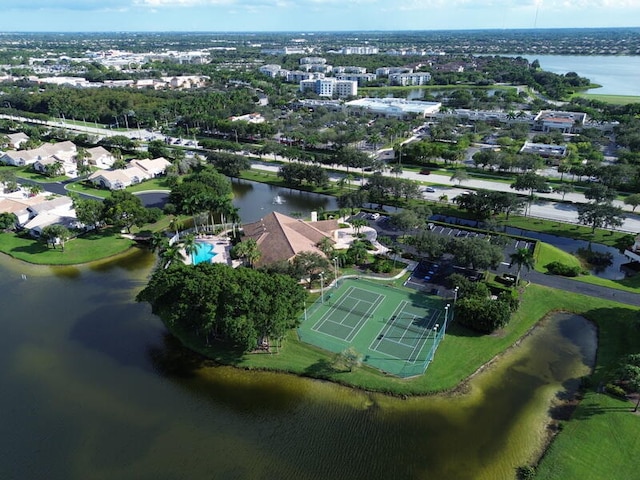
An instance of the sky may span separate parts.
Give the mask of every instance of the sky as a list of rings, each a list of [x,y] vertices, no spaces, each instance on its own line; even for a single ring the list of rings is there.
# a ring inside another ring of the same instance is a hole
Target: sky
[[[0,0],[0,32],[39,31],[71,32],[80,31],[206,31],[210,32],[251,31],[298,31],[437,30],[534,28],[563,28],[640,27],[640,0]]]

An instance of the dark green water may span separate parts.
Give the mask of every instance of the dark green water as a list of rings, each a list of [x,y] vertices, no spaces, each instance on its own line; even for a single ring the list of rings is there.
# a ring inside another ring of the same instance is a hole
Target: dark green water
[[[585,372],[595,353],[595,330],[583,319],[566,315],[556,317],[472,382],[468,394],[457,398],[431,397],[402,400],[358,392],[330,384],[284,375],[242,372],[229,368],[205,368],[166,337],[160,321],[151,315],[147,306],[133,303],[133,296],[144,285],[153,258],[140,251],[122,260],[93,267],[65,268],[32,267],[0,257],[0,383],[2,390],[0,397],[0,479],[90,480],[104,479],[511,479],[515,468],[538,455],[547,431],[545,425],[551,403],[561,390]]]

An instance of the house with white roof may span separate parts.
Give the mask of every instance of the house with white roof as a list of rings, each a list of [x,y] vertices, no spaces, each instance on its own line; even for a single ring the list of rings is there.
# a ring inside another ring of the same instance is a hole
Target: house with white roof
[[[88,177],[89,182],[90,181],[100,188],[106,188],[112,190],[121,190],[131,185],[139,183],[152,177],[142,169],[136,166],[131,166],[125,169],[111,170],[100,170],[95,172]]]
[[[0,157],[0,162],[8,165],[19,166],[31,165],[38,161],[52,156],[56,156],[61,160],[65,162],[73,161],[77,151],[75,144],[69,141],[66,141],[53,144],[47,143],[35,149],[18,151],[12,150],[5,152]]]
[[[168,160],[163,157],[159,157],[155,159],[131,160],[129,166],[126,170],[137,167],[144,172],[147,176],[147,178],[152,178],[164,174],[166,170],[171,164]]]
[[[61,169],[60,172],[62,174],[72,178],[77,176],[77,167],[76,162],[66,161],[54,155],[46,158],[37,160],[32,164],[32,168],[37,172],[47,174],[49,167],[58,163]]]
[[[123,189],[131,185],[156,177],[165,173],[167,168],[172,163],[162,157],[154,159],[131,160],[127,168],[114,170],[98,170],[89,176],[87,179],[100,188],[106,188],[112,190],[116,190]]]
[[[102,169],[107,169],[111,167],[115,161],[115,157],[108,150],[101,146],[96,147],[87,149],[87,160],[90,165],[95,166]]]
[[[23,132],[19,132],[15,133],[6,135],[8,139],[8,147],[11,149],[19,149],[21,145],[29,140],[31,138]]]
[[[72,201],[69,197],[63,196],[59,196],[52,199],[45,199],[42,201],[28,206],[26,210],[29,212],[29,219],[22,225],[24,229],[28,230],[31,235],[36,237],[40,236],[42,229],[49,225],[60,224],[68,228],[77,228],[79,227]]]

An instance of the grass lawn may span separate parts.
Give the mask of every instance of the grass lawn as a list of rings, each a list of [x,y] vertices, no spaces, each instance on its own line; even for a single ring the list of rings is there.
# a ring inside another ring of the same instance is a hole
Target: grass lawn
[[[126,188],[125,190],[133,193],[154,190],[159,190],[170,191],[170,189],[167,185],[165,176],[160,178],[154,178]],[[82,193],[102,198],[108,198],[111,194],[110,190],[96,188],[83,182],[75,182],[67,185],[67,190],[75,192]]]
[[[576,96],[592,100],[596,100],[607,103],[617,105],[625,105],[635,103],[640,103],[640,96],[609,95],[592,93],[578,93],[573,96]]]
[[[607,230],[597,229],[593,234],[590,227],[555,221],[536,218],[517,216],[511,215],[508,221],[500,220],[500,225],[508,226],[558,236],[593,242],[618,248],[624,248],[633,244],[635,236],[619,232],[614,232]]]
[[[59,248],[53,249],[47,246],[42,242],[27,236],[21,236],[11,233],[0,233],[0,251],[18,259],[29,263],[47,265],[69,265],[85,263],[110,257],[124,252],[133,246],[133,241],[119,236],[112,230],[109,229],[91,233],[66,242],[64,252]]]
[[[111,192],[109,190],[101,189],[96,188],[89,186],[82,182],[74,182],[76,183],[71,183],[66,186],[68,191],[73,192],[81,193],[93,196],[102,198],[106,198],[110,196]]]
[[[638,478],[637,465],[634,460],[638,448],[640,425],[640,416],[629,413],[631,404],[602,394],[591,392],[586,396],[577,409],[571,421],[565,424],[563,430],[551,445],[546,455],[539,466],[536,480],[598,480],[606,478],[625,479]]]
[[[27,179],[32,181],[45,183],[50,182],[54,182],[68,180],[68,176],[48,177],[43,174],[36,172],[32,171],[30,166],[25,166],[21,167],[6,165],[0,165],[0,171],[6,171],[13,172],[17,178]]]
[[[579,259],[575,256],[547,243],[542,242],[538,242],[538,247],[536,251],[537,255],[535,266],[535,270],[542,273],[549,273],[545,265],[546,265],[552,262],[558,262],[572,267],[576,266],[582,268],[582,265]]]

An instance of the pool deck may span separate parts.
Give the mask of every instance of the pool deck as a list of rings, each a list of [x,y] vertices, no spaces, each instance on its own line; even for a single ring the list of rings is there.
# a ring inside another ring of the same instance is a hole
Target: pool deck
[[[241,262],[237,260],[232,260],[230,252],[231,248],[231,243],[229,238],[224,235],[220,236],[206,235],[199,235],[196,239],[198,243],[207,243],[212,245],[212,252],[216,255],[211,259],[211,263],[223,263],[236,268]],[[186,260],[185,263],[190,264],[192,263],[190,256],[188,256],[182,251],[183,255]]]

